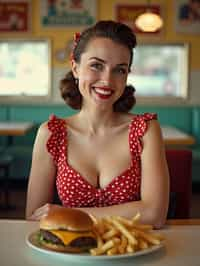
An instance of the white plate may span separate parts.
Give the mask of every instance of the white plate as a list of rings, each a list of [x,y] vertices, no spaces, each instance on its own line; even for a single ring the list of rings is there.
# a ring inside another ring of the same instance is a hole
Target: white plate
[[[80,259],[89,261],[90,260],[110,260],[117,259],[134,257],[143,255],[151,253],[156,251],[164,247],[164,243],[162,242],[161,244],[153,246],[149,248],[139,251],[132,253],[130,253],[115,255],[110,256],[106,255],[91,256],[89,253],[79,253],[81,254],[73,253],[66,253],[50,250],[42,246],[38,241],[38,232],[40,231],[38,231],[31,233],[27,238],[27,244],[32,248],[46,254],[53,255],[61,257],[68,259],[80,261]]]

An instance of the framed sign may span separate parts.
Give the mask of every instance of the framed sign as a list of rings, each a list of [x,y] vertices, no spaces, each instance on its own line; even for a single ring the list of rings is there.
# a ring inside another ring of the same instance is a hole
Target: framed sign
[[[12,0],[14,1],[8,0],[3,1],[1,0],[0,3],[0,33],[17,33],[17,32],[21,33],[25,33],[29,31],[30,29],[30,11],[31,13],[30,6],[30,1],[26,1],[24,0],[20,1]]]
[[[115,8],[115,19],[120,22],[127,24],[130,28],[132,28],[135,33],[139,33],[147,35],[158,34],[160,34],[161,30],[158,30],[154,32],[144,32],[137,28],[136,24],[135,26],[135,21],[137,17],[141,14],[145,13],[146,9],[147,11],[148,6],[143,4],[143,5],[120,4],[117,4]],[[161,15],[161,6],[157,4],[152,4],[150,7],[151,11],[152,11],[157,14]]]
[[[175,27],[177,32],[188,33],[192,33],[197,34],[195,33],[200,33],[200,0],[192,0],[194,1],[188,0],[179,0],[175,1],[175,11],[176,9],[175,16]]]
[[[89,26],[95,23],[96,21],[96,0],[60,0],[42,0],[44,1],[40,1],[41,11],[41,25],[46,28],[51,27],[72,27]]]

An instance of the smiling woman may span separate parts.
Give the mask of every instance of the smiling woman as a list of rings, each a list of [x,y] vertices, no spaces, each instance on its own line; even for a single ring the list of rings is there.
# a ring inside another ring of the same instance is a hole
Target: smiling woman
[[[84,100],[88,100],[92,103],[93,101],[100,106],[104,106],[109,104],[112,106],[117,99],[123,94],[124,89],[126,85],[126,81],[128,73],[130,58],[130,54],[129,50],[124,48],[121,44],[116,43],[109,39],[100,37],[93,39],[88,45],[85,51],[82,55],[81,61],[77,65],[76,61],[72,60],[72,68],[73,74],[79,81],[79,89],[81,94],[84,98]],[[103,45],[108,48],[102,50]],[[119,53],[118,57],[114,56]]]
[[[65,102],[72,107],[79,110],[77,114],[63,119],[53,116],[45,123],[40,126],[34,146],[31,171],[29,180],[26,215],[27,219],[38,220],[47,215],[50,211],[61,207],[53,204],[55,182],[59,197],[64,208],[79,208],[92,215],[99,217],[111,215],[118,215],[132,218],[136,213],[140,212],[142,222],[150,224],[157,228],[161,227],[165,221],[168,209],[169,187],[169,179],[161,131],[156,114],[145,113],[140,115],[128,113],[135,104],[134,87],[126,85],[128,75],[132,62],[134,48],[136,44],[136,38],[131,29],[125,25],[114,21],[101,21],[76,36],[75,44],[71,58],[71,70],[61,82],[60,89]]]

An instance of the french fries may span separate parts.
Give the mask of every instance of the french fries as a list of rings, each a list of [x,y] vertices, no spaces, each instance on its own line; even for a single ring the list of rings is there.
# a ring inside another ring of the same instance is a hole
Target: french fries
[[[112,255],[130,253],[134,253],[134,252],[146,249],[154,245],[159,245],[164,238],[159,234],[153,232],[153,228],[151,225],[139,224],[140,215],[136,214],[135,216],[130,219],[125,218],[120,216],[111,216],[100,219],[93,217],[94,225],[94,232],[96,236],[97,242],[97,247],[90,249],[90,253],[94,256],[101,255],[108,255],[108,256]]]

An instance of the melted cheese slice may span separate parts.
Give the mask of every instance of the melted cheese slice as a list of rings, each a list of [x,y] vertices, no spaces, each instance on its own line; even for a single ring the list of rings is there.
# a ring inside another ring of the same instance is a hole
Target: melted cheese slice
[[[62,240],[65,245],[67,245],[72,241],[77,238],[82,237],[91,237],[95,238],[94,234],[91,232],[72,232],[61,230],[49,230],[52,234],[56,235],[58,238]]]

